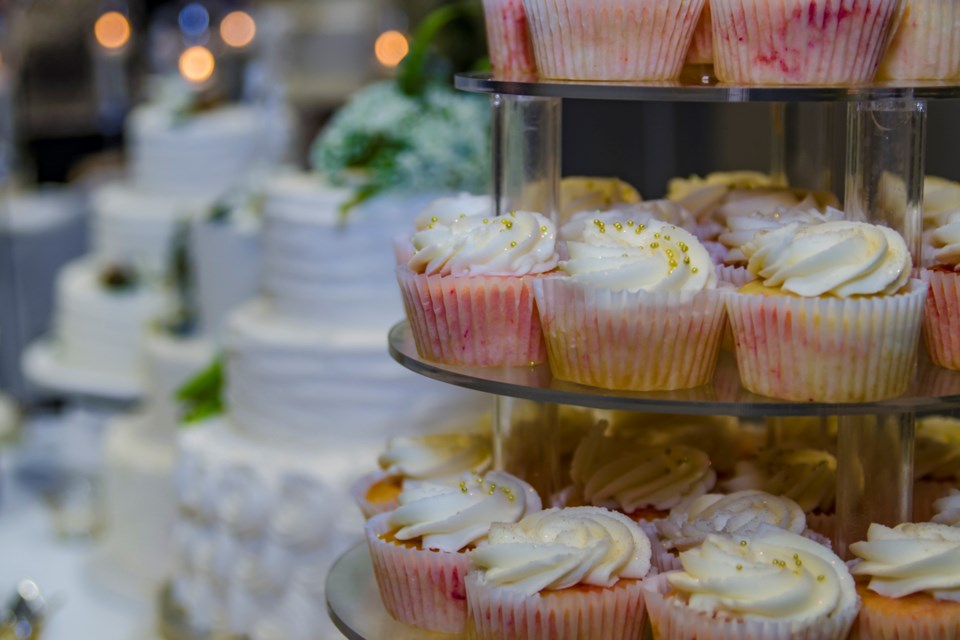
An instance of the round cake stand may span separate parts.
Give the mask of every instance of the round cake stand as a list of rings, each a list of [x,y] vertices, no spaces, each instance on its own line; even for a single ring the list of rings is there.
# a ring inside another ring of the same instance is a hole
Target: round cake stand
[[[24,353],[22,363],[25,375],[33,383],[44,388],[64,393],[73,396],[83,396],[117,402],[133,402],[139,400],[144,392],[143,383],[139,378],[95,369],[79,368],[65,364],[57,357],[54,346],[49,341],[41,340],[30,344]]]
[[[398,622],[389,615],[382,604],[374,576],[372,564],[366,542],[360,542],[340,557],[330,570],[326,582],[326,596],[328,612],[336,627],[350,640],[459,640],[467,636],[460,634],[444,634],[426,631]]]

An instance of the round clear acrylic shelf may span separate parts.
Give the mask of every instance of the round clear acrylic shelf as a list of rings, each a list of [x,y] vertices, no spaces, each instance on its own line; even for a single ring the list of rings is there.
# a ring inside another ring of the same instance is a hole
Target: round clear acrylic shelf
[[[905,82],[879,82],[859,85],[817,86],[775,86],[771,85],[745,86],[720,83],[709,73],[691,73],[688,68],[677,81],[645,82],[584,82],[542,79],[535,77],[499,78],[488,72],[461,73],[456,76],[455,84],[458,89],[470,92],[547,98],[640,101],[726,103],[761,102],[868,102],[884,100],[913,99],[919,100],[960,99],[960,85],[957,81]]]
[[[937,367],[928,361],[921,345],[921,355],[915,379],[906,393],[899,397],[871,403],[824,403],[783,401],[751,393],[741,386],[734,356],[731,352],[722,351],[713,380],[708,384],[692,389],[662,392],[633,392],[600,389],[554,379],[547,364],[524,367],[483,368],[450,366],[427,361],[419,357],[408,322],[402,321],[394,326],[389,333],[389,350],[395,360],[410,370],[446,383],[493,394],[543,402],[605,409],[665,413],[751,417],[900,414],[909,413],[935,413],[960,409],[960,373]]]

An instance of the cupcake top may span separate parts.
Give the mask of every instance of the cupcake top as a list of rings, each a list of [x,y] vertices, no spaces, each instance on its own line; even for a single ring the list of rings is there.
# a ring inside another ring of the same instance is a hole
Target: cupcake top
[[[760,620],[794,621],[799,624],[809,624],[857,607],[858,600],[853,579],[844,562],[826,547],[799,535],[774,527],[764,526],[755,534],[748,536],[708,536],[702,545],[681,553],[680,558],[683,570],[666,574],[671,587],[686,597],[688,606],[697,611]]]
[[[924,201],[924,227],[931,227],[940,226],[945,215],[960,211],[960,184],[943,178],[932,176],[927,176],[924,181],[923,195]]]
[[[630,219],[624,221],[616,220],[610,225],[596,217],[591,224],[583,227],[578,241],[569,240],[566,245],[569,259],[560,263],[560,267],[575,281],[586,285],[631,292],[695,293],[716,287],[717,278],[709,254],[697,238],[690,233],[673,225],[654,220],[644,223]]]
[[[936,416],[918,420],[915,441],[914,479],[933,479],[946,480],[960,478],[960,419]]]
[[[960,529],[943,524],[925,523],[904,523],[891,528],[875,523],[868,528],[867,539],[850,545],[850,551],[862,560],[851,568],[854,575],[870,577],[869,589],[885,597],[898,598],[916,593],[924,592],[939,600],[960,601]]]
[[[547,272],[555,268],[558,261],[555,224],[539,213],[518,211],[499,217],[477,215],[458,217],[447,223],[438,219],[413,235],[412,241],[415,251],[407,265],[416,273],[432,275],[475,276],[522,276]]]
[[[937,512],[933,519],[933,522],[960,528],[960,490],[955,489],[951,489],[949,494],[939,499],[934,502],[934,507]]]
[[[541,498],[529,484],[505,472],[491,472],[483,476],[466,473],[458,484],[421,483],[403,491],[399,497],[399,507],[390,514],[388,521],[389,528],[397,530],[393,537],[401,541],[420,540],[423,549],[456,552],[485,541],[492,522],[515,522],[527,515],[542,510]]]
[[[546,590],[559,590],[581,585],[609,588],[622,579],[642,579],[650,571],[651,549],[649,539],[637,524],[622,514],[595,507],[574,507],[561,509],[550,509],[528,516],[514,524],[496,524],[491,527],[488,544],[473,551],[470,555],[471,564],[482,572],[482,578],[486,583],[509,588],[530,595]]]
[[[560,228],[559,239],[564,242],[571,241],[586,242],[601,224],[606,228],[614,229],[618,223],[624,228],[634,227],[639,224],[648,225],[655,221],[663,222],[684,228],[691,228],[695,223],[691,214],[678,204],[667,200],[644,201],[633,205],[626,205],[605,211],[585,211],[575,214]]]
[[[910,277],[912,262],[904,240],[898,233],[886,227],[857,222],[839,221],[804,227],[797,223],[757,236],[741,248],[748,259],[747,269],[759,278],[765,287],[804,297],[828,296],[839,297],[889,295],[899,292],[907,283]]]
[[[388,439],[387,448],[378,458],[379,466],[390,475],[416,480],[442,481],[452,479],[466,471],[482,473],[488,470],[492,463],[492,454],[490,438],[481,434],[458,433],[412,436],[399,436]]]
[[[561,179],[560,188],[560,207],[561,219],[565,219],[574,214],[587,211],[605,211],[623,205],[639,203],[642,199],[638,191],[631,185],[616,178],[581,176],[572,176]]]
[[[764,525],[770,525],[801,535],[806,528],[806,516],[798,504],[791,499],[755,490],[745,490],[726,495],[718,494],[709,494],[685,500],[672,509],[668,517],[655,523],[663,548],[685,550],[702,543],[710,534],[720,534],[748,536]]]
[[[816,208],[802,205],[794,208],[777,208],[769,212],[757,211],[747,214],[730,215],[726,221],[727,230],[719,236],[719,241],[728,249],[723,261],[727,264],[737,264],[746,263],[747,259],[740,247],[753,240],[757,233],[773,231],[794,223],[805,226],[827,222],[843,220],[843,212],[829,207],[822,213]]]
[[[823,450],[803,448],[799,449],[770,449],[759,453],[755,459],[737,462],[735,477],[723,483],[724,488],[730,491],[753,489],[787,497],[796,502],[806,512],[820,511],[827,512],[833,511],[835,500],[837,462],[833,455]]]
[[[960,210],[944,216],[943,224],[935,228],[928,236],[929,241],[934,251],[933,258],[936,265],[960,272]]]
[[[699,219],[712,215],[714,209],[724,201],[729,192],[735,189],[750,190],[775,186],[773,178],[766,174],[753,171],[736,171],[734,172],[713,172],[704,177],[692,175],[687,178],[678,177],[669,180],[667,190],[667,198],[682,205]]]
[[[713,488],[716,482],[716,474],[707,455],[701,450],[687,445],[675,444],[664,446],[652,446],[627,439],[607,436],[603,424],[585,438],[575,452],[571,467],[571,475],[576,493],[588,504],[613,508],[630,513],[646,507],[666,512],[686,498],[701,496]]]
[[[459,218],[478,215],[485,216],[494,216],[492,197],[485,195],[474,195],[467,193],[461,193],[455,196],[448,196],[439,198],[431,202],[424,211],[419,214],[415,221],[415,227],[417,231],[425,230],[432,224],[450,225]]]

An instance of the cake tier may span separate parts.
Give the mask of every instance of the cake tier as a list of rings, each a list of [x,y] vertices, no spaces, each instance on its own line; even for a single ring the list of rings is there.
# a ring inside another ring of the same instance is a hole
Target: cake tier
[[[59,274],[56,288],[55,317],[54,321],[57,355],[60,360],[69,366],[140,376],[142,369],[142,339],[147,325],[169,308],[169,299],[165,293],[149,286],[136,286],[132,289],[110,290],[100,282],[100,267],[92,260],[80,260],[69,264]]]
[[[348,191],[327,186],[316,176],[298,174],[279,177],[268,184],[264,206],[263,291],[278,315],[365,330],[383,335],[389,327],[389,312],[402,312],[401,296],[393,275],[395,266],[392,250],[392,238],[409,227],[419,210],[411,207],[408,199],[383,197],[354,209],[344,216],[339,207],[351,196]]]
[[[211,363],[215,355],[214,344],[210,341],[198,338],[182,338],[157,330],[150,330],[144,342],[146,380],[148,387],[145,409],[151,419],[143,424],[149,428],[142,436],[161,446],[173,447],[182,409],[176,398],[177,391],[189,380]]]
[[[321,441],[346,428],[356,437],[383,434],[398,424],[425,418],[446,406],[463,404],[467,392],[424,378],[398,367],[388,354],[383,333],[350,329],[349,325],[309,324],[277,315],[260,299],[237,310],[229,320],[225,343],[227,358],[227,384],[226,401],[231,418],[244,432],[274,439],[299,442]]]

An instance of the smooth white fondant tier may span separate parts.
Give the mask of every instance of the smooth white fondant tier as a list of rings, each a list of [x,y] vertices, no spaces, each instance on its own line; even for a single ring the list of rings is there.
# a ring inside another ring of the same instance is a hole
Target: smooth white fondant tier
[[[231,316],[225,341],[227,369],[227,407],[232,420],[245,432],[275,439],[306,442],[326,438],[336,431],[348,429],[357,436],[383,434],[401,425],[415,423],[441,408],[455,405],[475,396],[465,391],[419,376],[398,365],[388,354],[385,333],[353,330],[348,327],[306,323],[278,316],[259,299],[242,307]]]
[[[95,258],[102,263],[132,264],[142,270],[151,278],[158,279],[166,276],[172,255],[178,225],[208,209],[213,200],[177,197],[167,194],[149,194],[126,182],[118,182],[106,185],[96,190],[92,195],[92,247]]]
[[[166,105],[146,105],[135,109],[128,118],[127,137],[131,177],[136,188],[148,193],[214,199],[222,197],[235,187],[243,185],[250,171],[256,169],[262,144],[258,109],[246,106],[230,106],[190,115],[181,115]]]
[[[279,176],[268,183],[264,200],[263,270],[262,281],[264,294],[278,315],[384,333],[404,312],[394,273],[393,239],[398,233],[411,230],[414,218],[420,211],[420,202],[408,198],[384,196],[351,210],[344,219],[339,207],[349,196],[349,192],[325,185],[319,177],[305,174]]]
[[[176,398],[177,391],[189,380],[212,363],[215,353],[215,347],[211,341],[201,338],[191,337],[183,338],[152,329],[147,335],[144,344],[147,391],[145,410],[150,417],[148,437],[171,448],[175,443],[177,427],[181,417],[181,407]]]
[[[54,327],[57,357],[69,366],[140,376],[142,375],[143,354],[142,350],[144,334],[149,323],[168,310],[170,301],[164,292],[148,286],[139,286],[125,291],[111,291],[100,283],[100,267],[92,260],[80,260],[69,264],[59,273],[56,290]]]
[[[191,253],[193,257],[194,277],[200,324],[203,334],[216,338],[222,335],[228,314],[239,305],[255,296],[259,287],[261,266],[260,255],[260,224],[251,220],[231,220],[217,221],[206,219],[197,219],[191,225]]]

